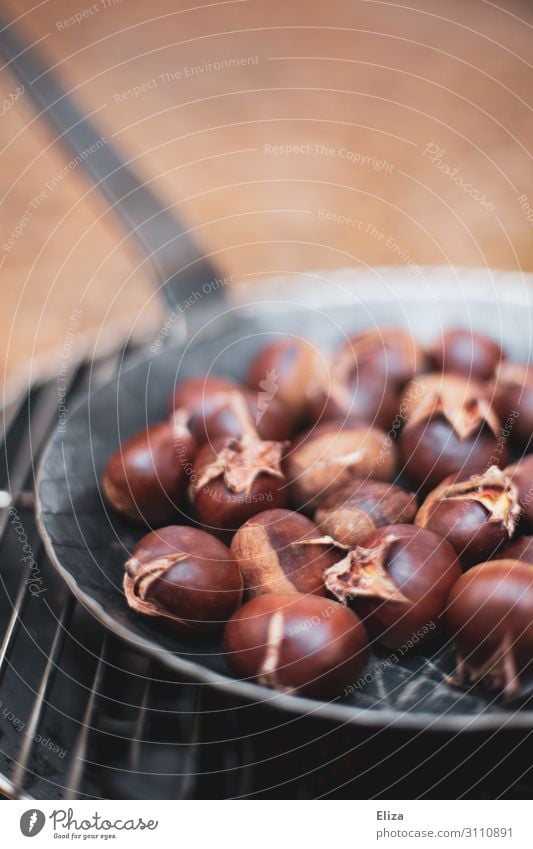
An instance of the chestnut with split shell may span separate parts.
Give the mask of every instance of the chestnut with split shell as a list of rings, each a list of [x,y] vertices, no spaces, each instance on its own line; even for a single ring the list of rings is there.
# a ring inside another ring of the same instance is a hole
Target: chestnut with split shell
[[[176,635],[203,635],[219,629],[241,604],[244,581],[231,551],[220,541],[206,532],[187,526],[168,526],[147,535],[139,542],[125,566],[124,589],[128,605],[138,613],[158,620]]]
[[[383,431],[354,423],[332,421],[311,429],[293,443],[285,461],[286,475],[290,485],[292,499],[296,506],[309,511],[317,507],[330,493],[353,480],[370,478],[389,482],[394,476],[396,461],[396,448]]]
[[[291,594],[263,594],[247,602],[227,623],[224,634],[225,653],[228,664],[236,675],[287,694],[298,694],[318,698],[334,698],[357,679],[366,664],[368,643],[364,627],[353,612],[336,602],[313,595]]]
[[[315,521],[323,533],[332,537],[340,543],[352,547],[360,543],[380,527],[395,524],[408,524],[414,521],[417,511],[417,497],[396,485],[370,480],[355,480],[330,494],[320,505],[315,514]]]
[[[102,479],[102,489],[106,499],[113,508],[131,520],[151,525],[163,523],[175,517],[183,504],[188,484],[188,473],[192,467],[196,444],[187,426],[186,417],[183,413],[175,413],[169,421],[151,425],[124,442],[107,463]]]
[[[242,437],[238,439],[219,439],[203,446],[197,454],[191,479],[190,496],[199,519],[205,527],[226,535],[235,530],[248,519],[267,508],[285,507],[288,498],[285,478],[281,466],[285,443],[260,440],[245,401],[240,393],[234,393],[229,400],[234,415],[241,425]]]
[[[516,463],[509,466],[505,469],[505,473],[510,477],[513,483],[517,487],[518,499],[523,510],[522,516],[521,527],[528,530],[533,530],[533,456],[526,455]]]
[[[231,548],[243,575],[246,593],[249,598],[266,593],[279,593],[298,592],[325,595],[324,570],[339,560],[339,550],[334,546],[315,541],[320,535],[316,525],[308,518],[298,513],[283,509],[263,511],[247,521],[236,533],[232,541]]]
[[[437,391],[427,391],[415,407],[400,436],[399,444],[403,470],[411,482],[425,491],[433,489],[447,477],[458,472],[474,471],[492,465],[505,466],[508,454],[506,446],[501,439],[501,425],[485,394],[477,391],[471,383],[443,376]]]
[[[451,543],[465,568],[489,559],[497,552],[499,548],[515,534],[522,512],[518,497],[518,490],[510,477],[496,466],[492,466],[485,472],[467,477],[459,475],[448,478],[433,491],[429,495],[422,505],[416,517],[416,524],[439,533]]]
[[[241,422],[234,412],[230,399],[237,391],[243,396],[256,425],[260,439],[284,441],[292,437],[293,431],[287,412],[279,400],[262,391],[254,392],[233,381],[213,375],[201,375],[186,379],[177,386],[170,402],[171,410],[187,410],[189,428],[199,444],[222,437],[240,438],[243,434]]]
[[[490,691],[500,692],[507,701],[530,695],[533,672],[533,570],[529,564],[507,559],[502,559],[480,564],[467,572],[456,583],[450,593],[445,614],[445,622],[448,633],[455,640],[457,652],[456,672],[450,683],[457,686],[478,684]]]
[[[448,593],[462,573],[453,547],[439,535],[431,531],[408,524],[400,524],[382,528],[368,538],[363,545],[350,549],[342,560],[325,572],[325,586],[338,600],[348,604],[358,614],[371,637],[389,649],[398,649],[411,643],[419,646],[433,637],[445,608]]]

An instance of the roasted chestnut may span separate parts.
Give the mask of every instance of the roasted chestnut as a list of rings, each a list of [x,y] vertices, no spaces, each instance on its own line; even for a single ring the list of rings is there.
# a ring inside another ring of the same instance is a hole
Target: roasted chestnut
[[[357,546],[349,551],[343,559],[325,572],[325,583],[328,590],[339,600],[350,605],[361,618],[370,636],[388,648],[398,649],[411,643],[421,645],[434,635],[445,607],[448,593],[462,573],[454,549],[444,538],[432,531],[406,524],[400,524],[382,528],[365,540],[364,546]]]
[[[285,466],[293,502],[296,506],[311,511],[330,493],[352,480],[370,478],[389,481],[394,477],[396,461],[396,447],[381,430],[346,422],[331,421],[308,430],[294,442],[287,454]]]
[[[509,437],[512,444],[523,452],[532,450],[533,418],[533,368],[508,362],[503,362],[497,372],[491,387],[493,391],[493,404],[505,428],[509,430]]]
[[[457,329],[444,332],[432,350],[432,358],[436,368],[441,371],[453,373],[480,380],[488,380],[493,374],[503,357],[502,348],[492,339],[482,334],[465,329]]]
[[[477,391],[474,383],[442,375],[438,389],[430,389],[428,382],[422,399],[411,413],[410,417],[401,434],[399,442],[403,470],[411,482],[426,491],[434,488],[447,477],[460,471],[473,472],[492,465],[505,466],[508,454],[506,446],[501,437],[500,422],[484,393]]]
[[[230,400],[235,418],[239,421],[243,436],[239,439],[218,439],[202,447],[197,454],[191,478],[190,496],[199,519],[205,527],[225,535],[235,530],[248,519],[267,508],[285,507],[288,499],[288,492],[281,465],[284,443],[260,440],[244,398],[240,393],[235,393]]]
[[[495,466],[491,466],[487,471],[464,479],[460,474],[446,479],[425,500],[416,517],[416,524],[434,531],[447,539],[455,549],[464,569],[488,559],[507,541],[514,535],[522,512],[518,499],[518,491],[510,477]]]
[[[284,407],[275,397],[271,397],[275,389],[267,387],[254,392],[232,381],[212,375],[190,377],[177,386],[170,403],[171,410],[183,409],[187,411],[189,428],[199,444],[221,437],[241,438],[242,434],[240,421],[234,414],[233,407],[229,401],[235,392],[240,392],[246,400],[249,411],[253,418],[260,438],[267,440],[285,441],[293,435],[293,429]]]
[[[177,515],[187,490],[188,474],[191,470],[196,444],[188,429],[185,416],[180,412],[170,417],[169,421],[151,425],[124,442],[107,463],[102,479],[102,490],[109,504],[116,510],[131,520],[148,524],[161,524]]]
[[[533,456],[525,456],[518,462],[510,466],[505,469],[506,474],[510,476],[518,491],[518,496],[523,512],[521,527],[529,530],[533,529]]]
[[[391,428],[398,409],[398,391],[396,385],[378,370],[369,366],[356,372],[344,371],[344,365],[351,365],[349,360],[339,361],[333,364],[327,382],[320,385],[316,384],[311,391],[312,397],[309,407],[309,417],[313,422],[322,423],[337,419],[349,420],[381,428],[386,431]]]
[[[451,683],[458,685],[478,683],[490,691],[501,691],[507,701],[530,693],[533,670],[533,570],[529,564],[503,558],[481,564],[464,574],[451,590],[445,614],[445,624],[449,635],[455,639],[457,651],[457,668]]]
[[[514,540],[504,547],[499,554],[498,559],[505,559],[521,561],[527,563],[533,564],[533,536],[523,536]]]
[[[292,337],[277,340],[267,345],[254,357],[250,365],[247,377],[247,385],[253,390],[266,392],[282,403],[292,420],[297,421],[305,419],[315,384],[321,384],[328,377],[328,364],[323,354],[312,342],[300,338]]]
[[[408,332],[396,327],[380,327],[364,331],[352,337],[343,344],[337,354],[337,360],[346,360],[351,361],[351,371],[363,373],[367,370],[389,380],[390,384],[399,388],[408,381],[418,372],[423,370],[427,364],[427,358],[424,352]]]
[[[298,592],[325,595],[324,570],[339,560],[339,550],[330,545],[315,541],[320,535],[315,524],[303,515],[284,509],[275,509],[262,512],[247,521],[236,533],[232,541],[231,548],[243,575],[247,597],[253,597],[266,593],[279,593]]]
[[[288,694],[299,694],[320,698],[333,698],[341,694],[344,688],[355,681],[366,664],[368,643],[364,627],[353,612],[334,601],[316,596],[292,593],[262,595],[246,603],[227,623],[224,634],[226,658],[233,672],[241,678],[253,679],[260,684]]]
[[[414,521],[417,510],[416,496],[395,485],[374,481],[361,481],[355,480],[330,494],[320,505],[315,514],[315,520],[322,532],[347,546],[354,547],[379,528],[388,525],[410,523]]]
[[[177,635],[202,635],[220,628],[239,606],[242,600],[243,580],[238,566],[230,550],[221,542],[206,532],[186,526],[168,526],[147,535],[139,542],[125,566],[124,589],[128,605],[138,613],[158,619]]]

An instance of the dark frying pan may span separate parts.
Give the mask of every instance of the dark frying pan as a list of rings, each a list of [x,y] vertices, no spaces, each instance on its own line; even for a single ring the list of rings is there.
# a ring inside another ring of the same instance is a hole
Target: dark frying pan
[[[343,333],[382,323],[404,324],[423,340],[453,321],[502,336],[511,356],[527,360],[531,346],[532,311],[521,275],[505,275],[495,287],[491,273],[413,268],[409,271],[376,269],[365,273],[345,272],[325,278],[314,274],[290,292],[283,281],[274,300],[251,307],[233,307],[224,300],[224,288],[212,282],[220,278],[172,213],[123,164],[109,143],[82,159],[83,166],[108,199],[153,266],[161,291],[171,308],[184,303],[193,291],[201,294],[187,313],[190,340],[179,347],[169,347],[156,357],[148,355],[81,403],[50,441],[42,460],[37,483],[37,519],[49,556],[78,600],[112,631],[164,663],[187,679],[203,681],[246,699],[264,701],[280,709],[369,726],[443,730],[471,730],[533,727],[533,710],[505,706],[475,690],[468,692],[450,688],[444,679],[453,669],[453,648],[441,642],[427,651],[402,655],[373,654],[366,678],[354,683],[353,692],[331,704],[283,695],[229,676],[218,640],[198,646],[164,636],[152,623],[128,610],[122,591],[122,564],[143,532],[109,513],[100,494],[99,480],[107,458],[123,440],[145,424],[164,418],[168,396],[175,382],[191,374],[211,370],[223,376],[240,378],[252,353],[275,333],[305,335],[324,345],[338,342]],[[73,154],[79,156],[102,137],[97,128],[80,113],[31,49],[16,40],[11,26],[0,20],[0,51]]]

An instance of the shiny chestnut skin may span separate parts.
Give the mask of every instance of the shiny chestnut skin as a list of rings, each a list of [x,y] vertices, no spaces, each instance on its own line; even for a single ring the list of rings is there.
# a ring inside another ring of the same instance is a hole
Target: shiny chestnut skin
[[[312,421],[322,423],[337,419],[349,420],[353,419],[386,431],[390,429],[398,410],[399,399],[397,385],[379,370],[371,366],[343,376],[338,369],[333,368],[327,383],[315,388],[309,407],[309,416]]]
[[[282,473],[275,475],[259,470],[250,485],[236,490],[229,486],[222,472],[203,482],[206,473],[230,444],[238,451],[238,443],[223,438],[213,440],[212,444],[205,444],[197,453],[191,478],[190,496],[199,519],[205,527],[215,533],[222,533],[225,538],[239,528],[244,522],[265,509],[282,508],[286,506],[288,501],[288,489]]]
[[[354,612],[333,601],[316,595],[291,594],[263,594],[246,603],[227,623],[224,634],[224,643],[227,662],[236,675],[288,694],[298,694],[318,698],[334,698],[342,693],[345,688],[356,680],[366,664],[368,643],[364,627]]]
[[[522,512],[518,499],[517,488],[505,473],[493,465],[485,472],[471,476],[460,475],[452,476],[432,491],[422,505],[416,517],[416,524],[434,531],[447,539],[455,549],[464,569],[489,559],[515,534]]]
[[[353,370],[363,374],[367,370],[375,375],[379,374],[390,381],[390,386],[394,385],[398,388],[407,382],[418,372],[424,370],[427,365],[427,357],[422,349],[408,332],[398,327],[380,327],[367,330],[353,336],[344,343],[339,350],[337,356],[343,358],[347,356],[351,358],[353,363]]]
[[[394,477],[396,462],[396,447],[381,430],[347,422],[332,421],[312,428],[300,436],[291,446],[286,455],[285,468],[293,502],[297,507],[311,512],[332,492],[353,480],[371,478],[388,482]]]
[[[320,505],[315,514],[315,521],[323,533],[330,536],[340,543],[352,547],[359,544],[372,533],[381,527],[394,524],[406,524],[414,522],[417,511],[417,503],[416,496],[395,485],[376,481],[355,480],[330,494]]]
[[[239,568],[230,550],[221,542],[206,532],[188,526],[168,526],[147,535],[139,542],[125,566],[124,588],[128,604],[137,612],[157,619],[176,635],[203,635],[219,629],[240,605],[242,599],[243,581]]]
[[[523,512],[521,527],[522,530],[533,530],[533,456],[525,456],[516,463],[509,466],[504,471],[510,476],[518,491],[518,496]]]
[[[493,404],[501,420],[510,430],[510,441],[518,450],[529,452],[533,450],[533,368],[508,362],[503,362],[497,372],[491,386],[493,393]]]
[[[461,570],[454,548],[439,535],[429,530],[406,524],[400,524],[382,528],[365,540],[363,545],[350,550],[344,559],[325,572],[326,587],[338,600],[348,603],[361,619],[371,638],[391,649],[398,649],[413,640],[420,646],[434,635],[445,607],[448,593],[461,575]]]
[[[254,392],[233,381],[213,375],[201,375],[186,379],[177,386],[170,402],[170,410],[185,409],[189,415],[188,426],[199,444],[220,437],[230,437],[239,438],[242,434],[239,420],[234,414],[228,399],[231,393],[238,392],[245,397],[249,410],[256,423],[258,434],[262,439],[284,441],[292,437],[293,429],[283,405],[275,398],[262,397],[261,391]]]
[[[498,559],[515,560],[533,565],[533,536],[522,536],[512,541],[499,552]]]
[[[312,386],[327,379],[328,369],[326,359],[320,350],[310,341],[294,337],[278,339],[262,348],[250,364],[246,381],[249,388],[256,391],[267,390],[284,406],[292,420],[300,421],[306,417],[309,403],[312,396]]]
[[[422,398],[413,409],[399,439],[400,454],[404,472],[411,482],[425,492],[433,489],[447,477],[458,472],[474,471],[494,465],[504,467],[508,457],[507,447],[501,439],[501,424],[485,394],[477,391],[476,384],[455,377],[443,375],[438,389],[428,384]]]
[[[179,413],[168,421],[152,425],[125,441],[107,463],[102,479],[102,490],[108,502],[116,510],[131,520],[148,524],[161,524],[176,516],[186,494],[189,473],[196,448],[196,443]]]
[[[437,370],[448,372],[484,381],[490,379],[504,355],[501,347],[492,339],[485,335],[465,329],[455,329],[444,332],[441,337],[435,344],[431,353],[433,362]]]
[[[266,593],[285,593],[296,592],[322,595],[326,593],[323,577],[324,570],[339,560],[339,550],[328,543],[315,542],[321,535],[314,523],[304,515],[285,509],[264,510],[248,520],[236,533],[232,540],[231,549],[243,575],[247,597],[251,598]]]
[[[533,570],[529,564],[507,559],[502,559],[480,564],[464,574],[450,592],[444,619],[448,634],[455,639],[457,654],[457,665],[453,683],[457,685],[478,683],[490,691],[501,691],[506,700],[512,700],[530,691],[533,672]]]

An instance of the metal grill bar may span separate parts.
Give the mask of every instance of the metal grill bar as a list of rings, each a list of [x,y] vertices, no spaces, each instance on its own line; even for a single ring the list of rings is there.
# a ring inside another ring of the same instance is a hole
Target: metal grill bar
[[[34,740],[41,720],[42,715],[54,678],[61,655],[74,606],[73,598],[69,597],[60,615],[54,637],[40,685],[32,710],[18,761],[14,770],[12,782],[19,796],[22,790]]]

